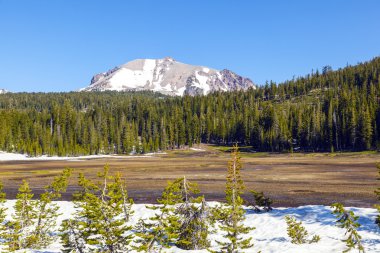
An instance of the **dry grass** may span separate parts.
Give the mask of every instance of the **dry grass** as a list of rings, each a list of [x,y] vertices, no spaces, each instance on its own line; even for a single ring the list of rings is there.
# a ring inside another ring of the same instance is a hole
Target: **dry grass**
[[[263,191],[273,198],[277,206],[293,206],[309,204],[323,204],[327,205],[337,201],[349,206],[369,207],[376,203],[376,198],[373,192],[377,185],[375,164],[380,160],[380,156],[376,153],[355,153],[337,154],[333,157],[329,154],[294,154],[242,153],[243,168],[242,172],[247,188]],[[58,174],[62,169],[67,167],[74,168],[74,173],[68,193],[64,196],[67,200],[76,189],[76,177],[80,171],[90,178],[96,178],[96,174],[108,163],[113,172],[121,172],[127,181],[130,196],[134,198],[136,202],[153,202],[159,196],[167,181],[184,176],[198,183],[202,191],[208,200],[222,200],[224,196],[225,176],[229,152],[211,147],[205,147],[207,152],[185,151],[177,151],[151,158],[108,158],[80,161],[18,161],[0,162],[0,175],[9,198],[14,198],[18,187],[22,179],[27,179],[37,195],[54,175]]]

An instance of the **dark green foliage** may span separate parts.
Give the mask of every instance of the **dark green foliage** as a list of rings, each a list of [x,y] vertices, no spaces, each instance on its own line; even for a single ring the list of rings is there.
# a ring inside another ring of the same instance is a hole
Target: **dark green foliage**
[[[207,239],[208,231],[208,208],[202,197],[195,197],[199,192],[197,184],[191,182],[185,178],[179,178],[172,182],[169,181],[167,186],[164,190],[160,199],[158,199],[159,206],[146,206],[156,211],[155,215],[147,221],[140,220],[136,227],[136,232],[137,239],[134,241],[139,245],[134,248],[139,251],[150,252],[155,252],[163,247],[168,247],[175,244],[180,248],[187,249],[200,249],[207,248],[209,243]],[[200,202],[202,204],[195,205]]]
[[[228,206],[221,210],[223,219],[220,221],[221,223],[220,229],[226,233],[225,238],[229,241],[225,242],[217,241],[221,246],[221,252],[235,253],[240,252],[245,252],[242,250],[253,248],[253,244],[251,242],[251,237],[244,238],[243,235],[247,234],[255,228],[250,227],[246,227],[243,223],[245,219],[245,210],[241,206],[243,202],[240,196],[236,196],[235,206]]]
[[[358,252],[364,252],[364,248],[361,242],[361,236],[358,234],[357,229],[361,226],[358,222],[359,217],[354,215],[353,211],[347,211],[342,204],[338,203],[336,203],[332,205],[333,210],[333,214],[337,217],[337,226],[346,230],[345,235],[348,237],[342,241],[346,243],[347,249],[343,251],[344,253],[356,248],[360,251]]]
[[[82,189],[75,196],[75,203],[77,210],[74,215],[73,219],[67,220],[63,222],[61,230],[61,237],[63,244],[63,252],[85,252],[89,251],[94,252],[107,252],[112,253],[128,251],[128,245],[132,237],[126,233],[132,229],[125,224],[130,214],[125,212],[125,210],[130,210],[130,206],[125,209],[127,194],[124,184],[118,175],[114,176],[110,176],[108,166],[106,165],[103,172],[98,174],[100,182],[95,183],[85,178],[81,173],[79,177],[79,185]]]
[[[297,220],[293,217],[289,216],[285,216],[285,220],[287,224],[287,231],[288,235],[291,239],[292,244],[316,243],[320,241],[320,237],[318,235],[314,235],[311,239],[308,239],[308,232],[303,225],[301,221],[297,222]]]
[[[167,97],[149,92],[112,92],[32,93],[0,94],[0,150],[23,153],[33,156],[44,154],[51,155],[75,155],[109,153],[127,154],[172,149],[199,143],[210,143],[229,145],[235,142],[251,146],[258,151],[331,151],[380,149],[380,107],[377,99],[380,94],[380,57],[367,62],[334,71],[329,70],[322,75],[318,72],[279,84],[270,82],[254,90],[230,92],[217,92],[204,96]]]
[[[259,212],[263,211],[268,212],[272,210],[273,208],[270,206],[273,204],[273,200],[266,196],[265,196],[263,192],[258,192],[253,190],[249,191],[251,192],[254,198],[254,203],[252,203],[250,204],[254,207],[255,211]]]
[[[186,202],[187,201],[199,202],[200,198],[194,198],[194,194],[195,195],[199,193],[198,185],[189,181],[184,177],[183,178],[179,178],[172,182],[168,180],[168,183],[162,194],[161,198],[156,201],[160,204],[167,205],[172,205]]]

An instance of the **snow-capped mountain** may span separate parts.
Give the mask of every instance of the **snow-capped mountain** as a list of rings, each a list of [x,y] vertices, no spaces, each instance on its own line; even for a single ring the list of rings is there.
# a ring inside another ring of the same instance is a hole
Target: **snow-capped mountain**
[[[108,72],[98,74],[93,77],[89,86],[79,91],[97,91],[114,90],[118,91],[137,90],[150,90],[169,95],[182,95],[186,94],[190,95],[205,94],[210,92],[219,90],[226,91],[245,89],[255,86],[251,80],[240,76],[229,70],[224,69],[220,71],[206,67],[190,65],[175,61],[173,58],[167,57],[163,59],[139,59],[132,61],[108,71]]]
[[[8,93],[10,92],[4,89],[0,89],[0,94],[3,94]]]

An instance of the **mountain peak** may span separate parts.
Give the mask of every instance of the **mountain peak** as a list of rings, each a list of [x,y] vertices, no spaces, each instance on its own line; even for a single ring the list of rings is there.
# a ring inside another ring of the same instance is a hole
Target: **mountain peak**
[[[0,94],[3,94],[8,93],[10,92],[4,89],[0,89]]]
[[[94,75],[89,86],[79,91],[97,91],[114,90],[118,91],[137,90],[150,90],[169,95],[204,95],[210,92],[221,90],[224,91],[247,89],[251,87],[256,88],[251,80],[240,76],[229,70],[225,70],[219,71],[211,68],[186,64],[178,62],[171,57],[167,57],[160,59],[137,59],[102,73]]]
[[[175,61],[175,59],[169,56],[166,57],[162,60],[167,61],[173,61],[171,62]]]

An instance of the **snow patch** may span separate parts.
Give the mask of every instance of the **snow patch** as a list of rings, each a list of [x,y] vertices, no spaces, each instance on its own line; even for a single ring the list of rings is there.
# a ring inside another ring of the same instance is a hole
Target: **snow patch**
[[[180,96],[184,95],[184,91],[186,90],[186,86],[184,86],[182,87],[177,89],[176,94],[176,95]]]
[[[82,160],[84,161],[89,159],[110,158],[122,159],[131,158],[146,158],[155,157],[151,154],[139,155],[124,155],[126,156],[120,155],[91,155],[83,156],[69,157],[47,156],[46,155],[35,157],[29,157],[29,156],[25,154],[9,153],[0,151],[0,161],[40,161],[55,160],[76,161]]]
[[[207,151],[205,149],[197,148],[190,148],[190,150],[202,152]]]
[[[198,70],[195,74],[196,79],[200,82],[199,83],[195,82],[194,81],[193,86],[197,87],[203,90],[203,94],[205,95],[206,94],[210,91],[210,87],[207,83],[207,82],[209,78],[210,77],[200,74]]]

